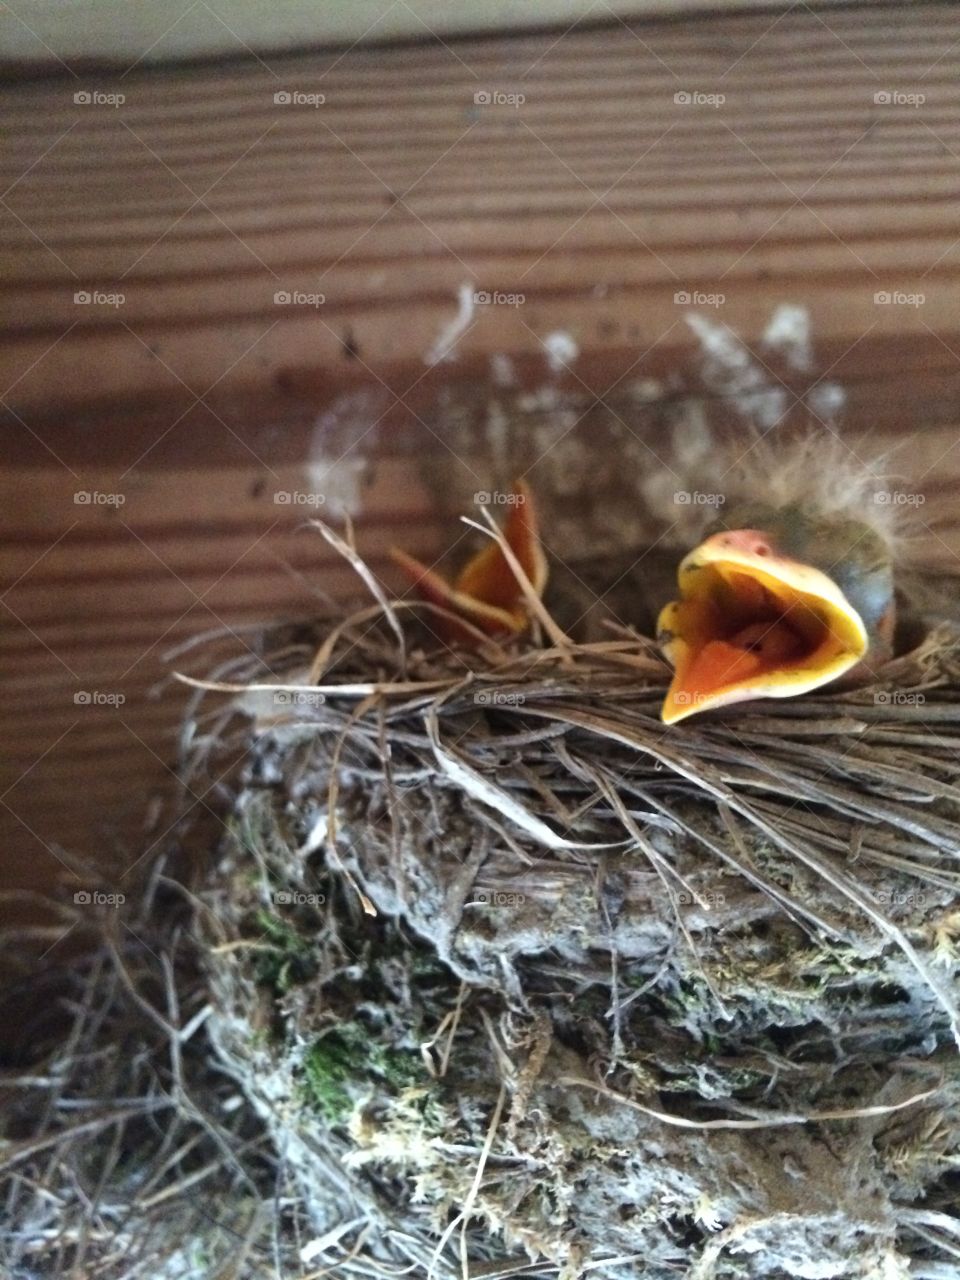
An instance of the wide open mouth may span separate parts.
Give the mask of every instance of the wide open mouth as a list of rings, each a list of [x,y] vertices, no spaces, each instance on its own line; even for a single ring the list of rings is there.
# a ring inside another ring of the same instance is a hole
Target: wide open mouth
[[[391,556],[426,601],[443,609],[445,613],[433,620],[433,626],[443,640],[476,646],[478,630],[492,636],[523,633],[530,625],[530,614],[524,591],[500,541],[491,541],[469,560],[452,584],[442,575],[399,549],[391,548]],[[548,577],[548,566],[539,538],[539,526],[533,495],[528,485],[521,479],[515,483],[502,533],[506,546],[537,598],[542,597]],[[458,621],[458,615],[470,625],[466,628]]]
[[[774,554],[760,533],[756,535],[756,550],[741,550],[729,544],[734,540],[719,534],[709,539],[683,560],[679,572],[682,598],[665,606],[657,622],[660,644],[676,671],[660,715],[666,723],[674,723],[697,712],[753,698],[791,696],[815,689],[847,672],[863,658],[869,643],[862,619],[833,581],[818,569]]]

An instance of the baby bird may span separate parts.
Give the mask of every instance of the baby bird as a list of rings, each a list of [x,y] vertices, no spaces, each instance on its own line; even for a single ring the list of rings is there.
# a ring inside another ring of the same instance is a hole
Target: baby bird
[[[661,610],[657,623],[658,643],[675,671],[660,716],[671,725],[699,712],[757,698],[788,697],[811,691],[844,677],[850,681],[873,672],[891,657],[897,615],[893,563],[902,557],[903,528],[878,468],[840,442],[817,433],[789,441],[759,442],[744,451],[732,487],[742,498],[719,508],[720,516],[678,566],[678,597]]]
[[[700,711],[761,697],[787,697],[813,690],[860,668],[871,668],[890,658],[896,616],[891,550],[878,530],[862,520],[795,502],[780,507],[759,503],[737,506],[710,527],[704,540],[681,561],[678,572],[680,598],[666,605],[658,619],[658,640],[675,673],[660,714],[666,723],[674,723]]]
[[[406,575],[423,600],[442,609],[430,624],[445,642],[474,647],[480,642],[477,631],[491,636],[520,635],[529,628],[530,618],[523,590],[500,544],[492,540],[467,562],[452,583],[402,550],[391,548],[391,557]],[[540,543],[536,510],[531,489],[522,481],[516,481],[503,528],[504,541],[538,597],[542,596],[548,577],[547,561]]]

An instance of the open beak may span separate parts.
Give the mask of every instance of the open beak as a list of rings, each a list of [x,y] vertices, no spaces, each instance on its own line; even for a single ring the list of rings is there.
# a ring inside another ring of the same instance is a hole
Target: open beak
[[[864,621],[835,582],[821,570],[778,553],[765,534],[754,529],[713,534],[686,557],[677,571],[681,598],[664,607],[658,619],[658,640],[675,673],[661,711],[662,720],[670,725],[699,712],[754,698],[795,696],[829,683],[859,664],[870,644]]]
[[[392,559],[406,574],[424,600],[445,610],[445,615],[438,615],[434,624],[445,641],[477,645],[476,629],[488,635],[521,634],[530,622],[524,591],[499,543],[492,541],[468,561],[452,583],[405,552],[391,548]],[[531,491],[524,482],[518,480],[512,493],[503,530],[504,540],[538,597],[542,596],[547,580],[547,563],[540,544],[536,511]],[[470,626],[459,625],[458,616]]]

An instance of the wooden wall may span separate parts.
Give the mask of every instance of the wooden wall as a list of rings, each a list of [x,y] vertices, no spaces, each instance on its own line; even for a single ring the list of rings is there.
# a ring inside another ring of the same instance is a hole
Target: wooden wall
[[[572,555],[578,512],[601,540],[635,511],[637,540],[649,533],[628,472],[669,465],[673,436],[691,399],[728,430],[743,430],[742,390],[712,376],[687,318],[695,310],[747,338],[793,417],[819,418],[851,440],[897,445],[909,483],[950,498],[959,472],[960,23],[953,5],[915,4],[758,12],[379,49],[82,78],[66,73],[3,88],[7,132],[0,244],[6,298],[2,342],[3,758],[0,842],[6,886],[68,896],[98,879],[115,888],[146,846],[163,838],[150,800],[169,777],[182,693],[165,680],[173,647],[202,631],[224,628],[237,652],[248,642],[247,625],[310,611],[316,590],[346,593],[351,576],[316,535],[297,528],[315,509],[274,500],[279,492],[323,493],[327,517],[353,511],[368,558],[394,586],[384,554],[394,540],[431,559],[453,540],[465,498],[522,470],[564,516],[562,554]],[[763,346],[769,319],[783,303],[807,308],[814,341],[809,364]],[[464,286],[524,300],[473,307],[451,359],[431,364]],[[569,367],[551,372],[543,339],[562,330],[580,351]],[[925,533],[933,555],[952,561],[960,543],[951,521]],[[276,301],[298,291],[323,303]],[[676,300],[682,294],[713,296],[698,306]],[[277,96],[323,95],[322,106]],[[66,872],[80,856],[92,869]]]

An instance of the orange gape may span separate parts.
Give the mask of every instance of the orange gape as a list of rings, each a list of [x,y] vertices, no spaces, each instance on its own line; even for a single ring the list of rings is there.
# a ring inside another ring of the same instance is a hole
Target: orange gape
[[[469,560],[452,584],[441,575],[401,550],[391,549],[392,560],[405,572],[424,601],[443,608],[447,613],[437,614],[430,624],[445,642],[478,645],[475,629],[491,636],[523,633],[530,621],[523,590],[499,543],[492,542]],[[532,493],[523,481],[517,481],[503,532],[506,543],[539,598],[542,594],[547,580],[547,565],[539,540],[538,525]],[[471,626],[464,626],[458,620],[458,616]]]
[[[661,649],[675,670],[660,716],[670,725],[706,710],[756,698],[787,697],[811,691],[844,675],[863,659],[870,642],[862,617],[834,580],[814,566],[780,552],[772,540],[759,530],[726,530],[708,537],[682,561],[678,571],[679,599],[664,606],[657,623]]]

